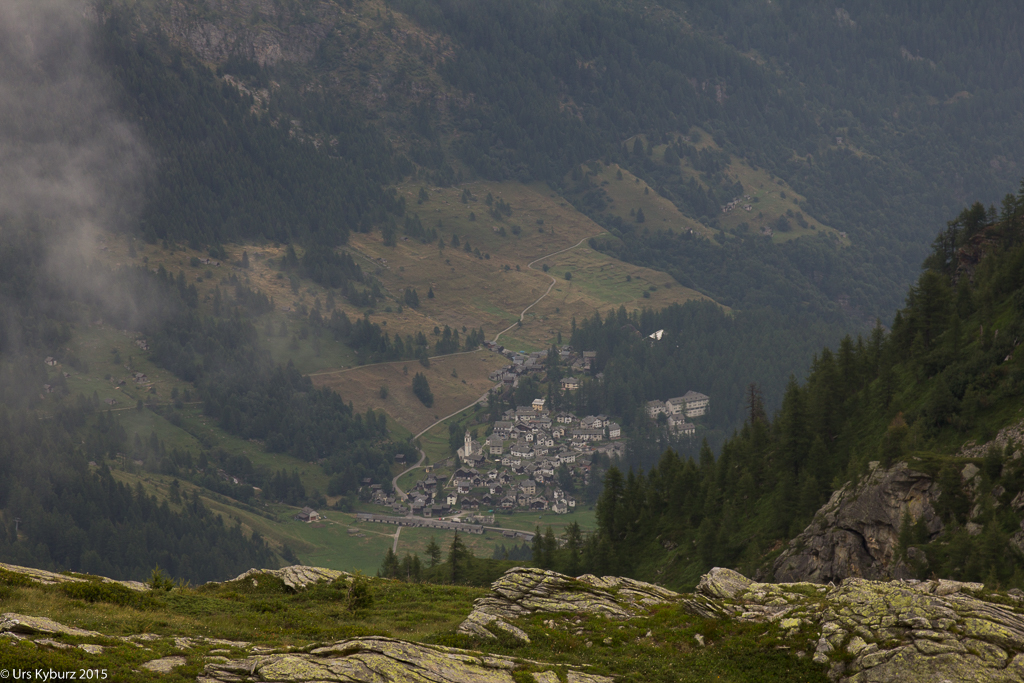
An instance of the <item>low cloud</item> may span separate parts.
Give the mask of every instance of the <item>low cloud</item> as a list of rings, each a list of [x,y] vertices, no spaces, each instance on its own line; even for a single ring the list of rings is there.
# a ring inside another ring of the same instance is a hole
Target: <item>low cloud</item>
[[[108,278],[97,275],[91,265],[100,235],[128,230],[137,217],[149,161],[140,133],[119,116],[114,105],[112,84],[97,59],[97,27],[88,2],[81,0],[3,0],[0,4],[0,230],[29,230],[44,241],[48,277],[80,292],[91,293],[104,299],[121,298]]]

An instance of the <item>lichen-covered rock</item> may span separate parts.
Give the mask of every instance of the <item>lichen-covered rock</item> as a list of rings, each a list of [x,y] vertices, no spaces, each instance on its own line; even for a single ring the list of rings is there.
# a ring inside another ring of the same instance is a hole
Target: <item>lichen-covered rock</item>
[[[9,564],[0,562],[0,569],[21,575],[37,583],[48,585],[64,583],[82,582],[97,579],[104,583],[119,584],[133,590],[140,591],[149,590],[149,586],[143,582],[135,581],[119,581],[104,577],[96,577],[89,579],[32,568]]]
[[[227,683],[239,680],[266,682],[300,681],[398,683],[421,681],[435,683],[513,683],[513,673],[521,666],[511,658],[452,648],[417,644],[381,637],[368,637],[342,641],[304,653],[281,653],[254,656],[239,660],[209,662],[198,680],[207,683]],[[610,683],[611,679],[570,670],[567,679],[574,683]],[[534,673],[535,681],[559,680],[555,671]],[[532,668],[538,668],[538,662],[532,662]]]
[[[839,581],[849,577],[876,579],[910,578],[903,563],[893,563],[901,524],[906,512],[914,523],[921,519],[932,537],[943,531],[943,525],[933,506],[940,493],[938,485],[926,474],[912,470],[904,462],[887,469],[877,467],[857,485],[848,484],[834,493],[828,503],[819,510],[811,524],[789,544],[788,548],[778,557],[773,566],[774,578],[778,581],[812,581],[822,583]]]
[[[473,611],[459,627],[460,632],[486,638],[495,638],[490,629],[500,629],[525,642],[530,642],[527,634],[508,621],[540,612],[549,613],[594,614],[617,619],[625,619],[637,614],[648,606],[679,601],[678,594],[655,585],[620,577],[600,577],[586,575],[574,578],[551,571],[532,568],[515,568],[508,571],[491,585],[491,593],[475,602]]]
[[[702,577],[697,587],[697,592],[711,598],[725,599],[732,598],[740,592],[748,589],[753,582],[735,571],[719,567],[715,567]]]
[[[48,618],[23,615],[15,613],[4,613],[0,618],[0,633],[8,632],[20,634],[34,635],[38,634],[55,635],[64,635],[80,637],[99,637],[99,633],[65,625]]]
[[[820,630],[811,645],[814,662],[830,667],[830,678],[845,683],[933,683],[943,681],[1024,681],[1024,616],[1019,607],[1000,604],[983,599],[983,584],[943,580],[882,582],[855,578],[846,579],[838,586],[829,587],[808,583],[770,584],[751,582],[728,570],[717,569],[702,578],[697,595],[712,604],[724,618],[761,622],[775,622],[792,634],[802,625],[813,624]],[[694,611],[686,599],[682,607],[706,617],[707,606]]]
[[[281,579],[288,588],[295,590],[303,589],[310,585],[323,581],[330,582],[342,577],[351,577],[349,573],[342,571],[316,567],[310,567],[299,565],[295,565],[275,570],[263,569],[250,569],[231,581],[238,581],[249,579],[258,582],[260,576],[273,576]]]
[[[145,670],[157,673],[169,673],[175,669],[186,664],[187,660],[184,656],[170,656],[146,662],[140,666]]]

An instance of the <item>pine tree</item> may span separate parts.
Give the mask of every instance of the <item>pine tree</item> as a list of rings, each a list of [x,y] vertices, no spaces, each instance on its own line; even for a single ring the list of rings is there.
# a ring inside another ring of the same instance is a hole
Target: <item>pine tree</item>
[[[470,556],[468,549],[460,538],[458,532],[456,532],[449,550],[447,561],[449,565],[451,583],[455,584],[465,579],[468,568]]]
[[[439,564],[441,559],[442,551],[435,538],[432,536],[425,550],[430,562],[429,566],[432,568]]]

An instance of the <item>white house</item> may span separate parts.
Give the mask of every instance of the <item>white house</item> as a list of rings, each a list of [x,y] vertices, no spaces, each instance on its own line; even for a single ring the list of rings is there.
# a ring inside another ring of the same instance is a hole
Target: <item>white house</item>
[[[676,397],[668,399],[665,403],[667,409],[666,411],[667,415],[677,415],[682,413],[685,411],[686,399],[682,397]]]
[[[560,386],[563,391],[575,391],[579,389],[580,383],[578,379],[574,377],[565,377],[560,382]]]
[[[709,397],[701,393],[693,391],[688,391],[683,397],[685,404],[685,411],[686,417],[693,417],[702,416],[706,413],[709,403]]]

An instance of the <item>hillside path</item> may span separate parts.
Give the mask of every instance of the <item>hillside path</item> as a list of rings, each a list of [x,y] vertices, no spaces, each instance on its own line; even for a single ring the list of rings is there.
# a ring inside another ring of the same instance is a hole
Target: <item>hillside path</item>
[[[511,325],[498,333],[492,341],[496,344],[500,336],[522,322],[527,311],[528,311],[548,295],[558,280],[551,276],[551,283],[545,292],[541,296],[522,311],[517,322]],[[534,264],[551,257],[573,249],[579,246],[584,242],[597,236],[605,233],[598,233],[598,235],[594,235],[583,238],[576,244],[538,258],[528,264],[527,268],[535,270],[533,267]]]
[[[452,417],[486,400],[490,392],[488,391],[474,401],[460,409],[436,421],[415,435],[412,440],[415,441],[432,428]],[[398,482],[399,478],[412,471],[423,466],[426,456],[424,450],[419,448],[420,458],[416,464],[403,471],[393,478],[392,484],[398,500],[404,500],[407,494],[398,486]]]

